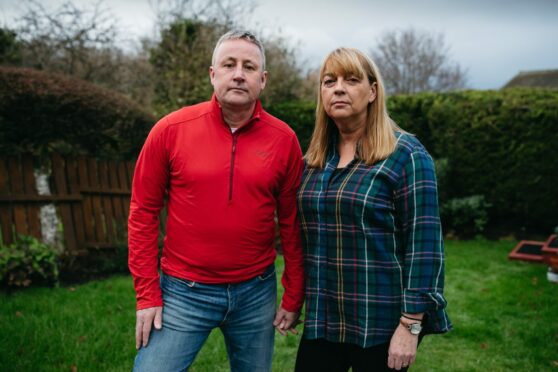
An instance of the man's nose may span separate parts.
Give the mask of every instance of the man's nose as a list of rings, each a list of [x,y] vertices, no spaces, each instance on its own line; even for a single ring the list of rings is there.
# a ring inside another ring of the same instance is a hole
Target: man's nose
[[[233,79],[236,81],[243,81],[245,78],[244,71],[242,67],[243,66],[236,66],[233,72]]]

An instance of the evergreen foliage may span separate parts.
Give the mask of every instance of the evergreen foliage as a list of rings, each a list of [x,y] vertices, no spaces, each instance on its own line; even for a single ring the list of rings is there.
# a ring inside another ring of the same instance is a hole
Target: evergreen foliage
[[[155,119],[150,113],[120,94],[99,87],[87,82],[61,75],[46,73],[29,69],[9,67],[0,67],[0,154],[13,155],[28,153],[43,155],[55,151],[65,154],[86,154],[101,157],[128,159],[136,157]]]

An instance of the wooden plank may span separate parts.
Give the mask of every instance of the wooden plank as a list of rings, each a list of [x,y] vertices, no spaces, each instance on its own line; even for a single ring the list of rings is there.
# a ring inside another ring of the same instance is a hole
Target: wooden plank
[[[111,200],[112,198],[110,194],[101,196],[106,226],[107,237],[107,241],[112,244],[116,243],[114,214]],[[108,165],[106,161],[98,161],[98,168],[100,184],[101,189],[110,189]]]
[[[8,244],[12,243],[14,238],[12,229],[13,225],[13,216],[12,205],[6,204],[2,204],[0,207],[0,232],[2,235],[2,244]],[[7,167],[5,158],[0,158],[0,196],[5,197],[9,197],[10,192],[9,185],[9,180]]]
[[[24,194],[23,178],[20,166],[20,162],[18,158],[10,157],[8,160],[8,168],[10,176],[10,181],[11,185],[10,188],[13,193],[20,194]],[[29,229],[27,223],[27,215],[25,206],[20,204],[16,204],[13,208],[14,212],[14,217],[15,229],[16,233],[25,235],[29,235]]]
[[[133,179],[133,176],[135,168],[135,161],[127,161],[126,164],[127,172],[129,183],[129,189],[131,192],[131,187]]]
[[[129,177],[128,178],[127,170],[126,166],[124,162],[119,162],[118,167],[120,183],[121,188],[125,190],[131,190],[131,181]],[[122,200],[124,208],[124,215],[126,219],[129,214],[129,212],[130,198],[122,198]]]
[[[127,224],[124,218],[124,206],[122,201],[122,197],[118,196],[112,196],[112,200],[116,229],[116,236],[118,240],[124,240],[126,236],[126,228]],[[120,188],[120,185],[118,177],[118,167],[116,161],[112,160],[108,162],[109,178],[108,180],[110,185],[111,189],[118,189],[122,191]]]
[[[61,203],[58,207],[62,221],[64,236],[64,246],[66,252],[74,252],[78,250],[75,231],[75,224],[73,220],[71,206],[67,203]],[[62,157],[58,154],[53,154],[51,158],[53,183],[56,194],[59,195],[64,196],[68,194],[68,190],[66,176],[66,165],[64,162]]]
[[[17,203],[24,204],[48,204],[62,202],[68,203],[72,203],[82,202],[83,198],[81,194],[57,195],[32,195],[20,194],[18,195],[0,196],[0,204],[13,204]]]
[[[38,194],[36,186],[36,182],[34,172],[33,158],[29,155],[22,157],[22,163],[24,184],[25,194],[32,196],[37,196]],[[42,239],[40,215],[40,207],[35,204],[29,204],[26,206],[27,212],[27,217],[29,232],[30,235],[40,240]]]
[[[84,221],[83,200],[81,194],[80,197],[80,203],[72,203],[70,207],[74,223],[74,228],[76,244],[76,252],[85,250],[85,241],[86,243]],[[72,157],[73,158],[66,158],[65,161],[66,167],[65,167],[68,183],[68,192],[72,194],[79,193],[79,184],[78,163],[76,159]]]
[[[83,195],[83,216],[85,236],[85,241],[96,241],[93,219],[94,220],[92,201],[92,197],[88,195]],[[87,161],[84,157],[79,157],[77,163],[79,186],[88,187],[89,183]]]
[[[101,198],[97,195],[92,195],[92,201],[95,229],[95,233],[96,237],[95,241],[102,242],[106,242],[106,230],[102,207]],[[90,158],[86,161],[88,162],[89,180],[89,185],[94,188],[98,188],[99,186],[97,163],[95,159]]]

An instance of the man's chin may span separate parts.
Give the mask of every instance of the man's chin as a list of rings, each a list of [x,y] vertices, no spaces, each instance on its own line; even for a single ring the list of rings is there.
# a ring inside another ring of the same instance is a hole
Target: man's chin
[[[222,103],[230,105],[239,106],[243,106],[251,104],[256,100],[253,100],[246,94],[241,95],[237,94],[228,94],[223,97]]]

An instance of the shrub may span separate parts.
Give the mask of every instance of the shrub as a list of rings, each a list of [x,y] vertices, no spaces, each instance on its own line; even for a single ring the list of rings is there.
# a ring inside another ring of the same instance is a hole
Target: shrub
[[[485,227],[488,222],[488,210],[491,205],[487,203],[483,195],[474,195],[468,197],[452,199],[442,204],[440,211],[441,216],[446,233],[464,238],[470,238],[483,233]]]
[[[95,156],[122,159],[130,159],[136,157],[155,119],[149,112],[120,94],[99,87],[87,82],[61,75],[21,68],[0,67],[0,154],[16,155],[23,153],[43,154],[55,151],[65,154],[86,154]]]
[[[307,148],[313,131],[315,118],[315,104],[311,102],[285,102],[271,105],[267,108],[268,112],[273,115],[286,122],[296,133],[300,143],[303,152],[305,152]]]
[[[0,244],[0,282],[9,287],[24,287],[28,286],[34,281],[45,282],[51,284],[57,284],[59,275],[58,256],[53,248],[39,241],[34,237],[22,235],[18,235],[15,241],[9,245]]]

